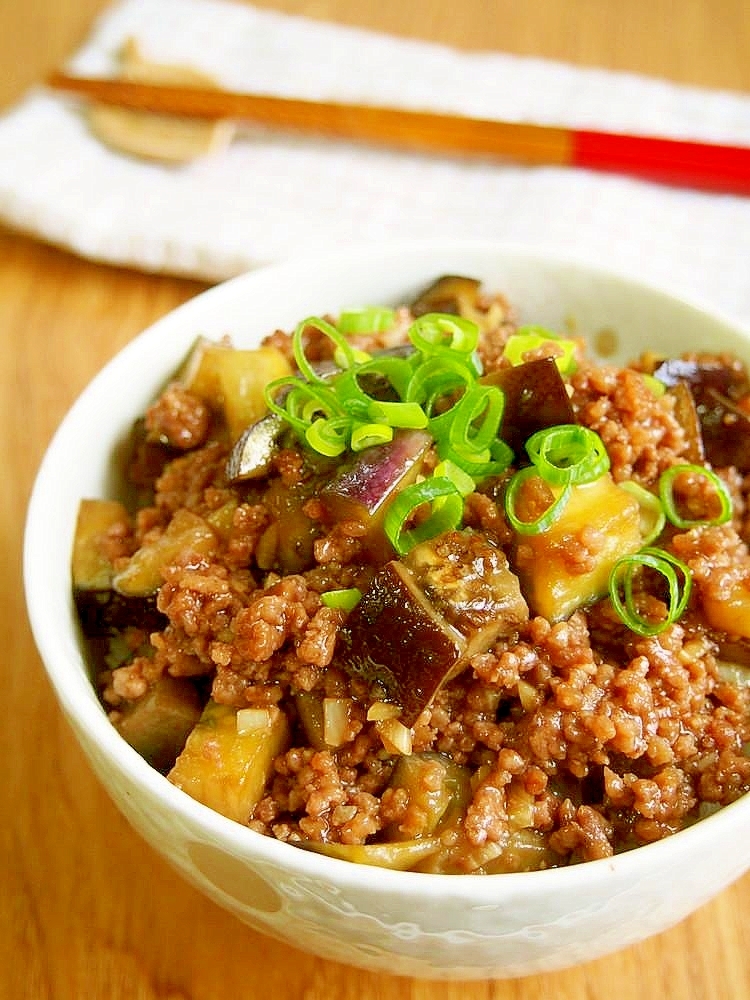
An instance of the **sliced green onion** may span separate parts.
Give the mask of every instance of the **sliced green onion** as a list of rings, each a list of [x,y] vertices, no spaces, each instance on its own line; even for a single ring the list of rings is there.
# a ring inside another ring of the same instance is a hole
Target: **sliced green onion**
[[[640,530],[643,537],[643,545],[649,546],[661,533],[667,521],[660,498],[634,481],[627,481],[619,484],[620,488],[631,494],[638,502],[641,514],[640,521]]]
[[[627,627],[638,634],[647,637],[657,635],[682,616],[689,600],[692,582],[692,576],[689,567],[676,557],[659,548],[646,547],[639,552],[620,558],[613,567],[609,581],[609,592],[612,603],[618,615]],[[634,580],[644,567],[655,570],[665,579],[668,589],[667,617],[657,622],[650,621],[639,612],[634,593]]]
[[[714,471],[696,464],[681,464],[672,466],[663,472],[659,480],[659,492],[666,516],[672,524],[681,529],[722,524],[730,520],[732,516],[732,503],[730,494],[725,484]],[[707,480],[713,486],[719,506],[719,513],[713,517],[689,519],[680,515],[674,495],[674,485],[676,478],[683,474],[698,476]]]
[[[341,369],[348,369],[354,366],[363,364],[371,360],[371,356],[368,352],[358,348],[352,348],[350,352],[345,352],[341,349],[337,347],[334,351],[333,356],[334,363]]]
[[[287,405],[289,393],[293,392],[295,388],[299,388],[301,383],[297,376],[289,375],[269,382],[264,389],[264,399],[269,411],[281,417],[294,428],[297,433],[304,435],[308,425],[301,419],[297,417],[294,411],[289,409]],[[290,391],[280,404],[275,398],[281,389],[286,389]]]
[[[368,409],[368,415],[373,420],[382,422],[392,427],[416,429],[424,429],[428,424],[428,419],[422,408],[415,402],[382,401],[376,400],[371,403]]]
[[[469,387],[454,408],[454,415],[448,431],[448,441],[452,449],[460,453],[468,451],[476,452],[489,448],[492,442],[496,439],[504,407],[505,398],[501,390],[495,386],[475,384]]]
[[[364,420],[368,418],[369,408],[373,400],[360,386],[358,378],[358,369],[353,368],[341,372],[333,381],[333,386],[340,405],[343,411],[350,415],[353,419]]]
[[[476,323],[468,319],[450,314],[436,313],[428,313],[416,319],[408,331],[408,335],[415,347],[427,356],[435,353],[436,349],[445,348],[464,355],[472,355],[477,348],[479,337],[479,329]]]
[[[501,475],[513,463],[514,453],[504,441],[497,439],[490,447],[479,452],[464,451],[460,452],[454,449],[445,441],[438,444],[438,454],[442,460],[451,461],[471,477],[476,484],[491,476]]]
[[[380,377],[390,384],[400,399],[405,399],[407,387],[414,370],[414,358],[381,355],[372,358],[357,367],[357,379],[365,379],[369,376]]]
[[[350,446],[352,451],[357,452],[369,447],[390,442],[393,438],[394,431],[392,426],[384,423],[364,423],[355,425],[351,431]]]
[[[654,396],[658,398],[664,395],[666,391],[666,384],[654,376],[643,372],[642,377],[645,384],[650,389]]]
[[[457,487],[448,477],[434,477],[410,485],[401,490],[389,506],[384,519],[384,531],[398,555],[406,555],[416,544],[459,526],[463,512],[463,499]],[[407,527],[415,511],[425,503],[431,504],[431,512],[427,519],[413,528]]]
[[[304,349],[304,334],[306,329],[310,327],[322,333],[331,340],[336,352],[337,364],[348,369],[357,363],[357,352],[337,328],[322,318],[313,316],[301,321],[297,326],[292,337],[292,347],[295,361],[300,372],[308,381],[314,383],[324,381],[306,356]]]
[[[609,470],[610,460],[603,442],[597,433],[579,424],[562,424],[536,431],[526,442],[526,451],[541,477],[553,485],[575,484],[592,482]]]
[[[347,418],[334,418],[329,419],[319,418],[307,427],[305,434],[306,441],[316,452],[328,457],[335,457],[341,454],[348,448],[350,424]]]
[[[438,464],[435,468],[433,474],[436,478],[440,478],[444,477],[450,480],[455,486],[461,495],[465,497],[475,491],[475,479],[465,471],[458,465],[450,459],[446,459]]]
[[[353,610],[361,599],[362,595],[361,591],[357,587],[341,589],[326,591],[320,595],[321,603],[327,607],[334,609],[338,609],[349,611]]]
[[[458,390],[474,384],[476,380],[476,376],[463,357],[453,357],[447,355],[429,357],[416,367],[405,390],[404,400],[418,402],[429,416],[432,416],[438,402]]]
[[[396,317],[394,310],[384,307],[374,306],[355,310],[348,310],[341,313],[337,325],[339,330],[346,335],[388,331],[394,326]]]
[[[532,465],[516,472],[508,485],[505,496],[505,512],[509,522],[516,532],[529,535],[538,534],[547,530],[556,522],[563,512],[571,493],[571,487],[569,483],[565,483],[559,493],[543,513],[535,521],[525,521],[519,518],[516,512],[516,503],[519,492],[527,480],[536,477],[541,478],[536,467]]]
[[[555,356],[555,362],[562,374],[571,374],[576,369],[576,361],[575,357],[576,347],[575,341],[564,338],[540,326],[527,325],[519,328],[516,333],[509,337],[504,349],[504,357],[514,365],[522,364],[526,354],[530,352],[538,352],[545,344],[550,343],[561,349],[563,353]]]

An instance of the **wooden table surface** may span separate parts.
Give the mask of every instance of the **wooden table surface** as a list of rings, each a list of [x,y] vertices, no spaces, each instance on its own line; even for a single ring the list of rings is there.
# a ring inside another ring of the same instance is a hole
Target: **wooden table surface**
[[[95,780],[57,708],[26,624],[20,570],[23,518],[34,473],[51,433],[77,394],[105,360],[150,322],[202,289],[197,283],[100,266],[0,229],[0,310],[2,473],[0,477],[2,531],[3,683],[9,696],[0,727],[0,834],[0,1000],[23,998],[66,1000],[201,1000],[263,996],[323,1000],[375,997],[385,1000],[527,1000],[613,997],[619,1000],[726,1000],[750,998],[750,874],[674,929],[637,947],[571,970],[514,981],[444,984],[378,976],[314,958],[252,932],[186,885],[126,824]],[[685,82],[750,91],[750,21],[745,0],[467,0],[409,4],[407,0],[287,0],[262,6],[474,48],[483,47],[646,73]],[[7,105],[80,43],[102,0],[0,0],[0,105]]]

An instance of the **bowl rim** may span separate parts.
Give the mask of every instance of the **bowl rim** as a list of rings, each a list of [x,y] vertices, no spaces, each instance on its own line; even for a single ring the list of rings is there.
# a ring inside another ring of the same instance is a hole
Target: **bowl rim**
[[[713,832],[717,835],[750,817],[750,793],[671,836],[606,858],[544,870],[478,876],[435,874],[395,870],[352,863],[306,850],[251,830],[196,801],[169,782],[121,738],[108,719],[81,667],[82,654],[72,628],[63,645],[44,622],[44,600],[37,583],[44,573],[44,535],[43,512],[50,490],[53,461],[80,411],[85,410],[93,388],[119,366],[122,359],[142,352],[145,344],[164,335],[171,327],[179,328],[192,313],[244,292],[245,288],[311,267],[324,271],[355,259],[366,261],[402,255],[476,253],[586,271],[597,280],[617,281],[703,315],[709,322],[720,325],[750,345],[750,329],[703,300],[648,281],[635,273],[594,264],[575,255],[496,240],[411,239],[386,241],[314,254],[310,252],[250,270],[201,292],[150,324],[110,358],[73,402],[48,443],[34,479],[24,524],[23,572],[28,618],[43,665],[65,715],[76,731],[81,728],[123,778],[162,802],[173,816],[251,864],[254,857],[300,876],[312,877],[352,889],[418,891],[421,896],[461,898],[473,905],[496,903],[503,893],[548,893],[572,881],[582,888],[607,876],[635,877],[666,853],[670,859],[690,854],[693,844]]]

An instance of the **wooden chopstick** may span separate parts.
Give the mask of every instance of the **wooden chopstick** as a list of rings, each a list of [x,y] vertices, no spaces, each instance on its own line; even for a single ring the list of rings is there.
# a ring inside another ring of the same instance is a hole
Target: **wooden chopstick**
[[[494,157],[525,164],[570,166],[633,175],[658,182],[720,192],[750,195],[750,148],[664,138],[479,119],[456,115],[372,106],[302,100],[231,92],[218,89],[146,84],[114,79],[69,76],[58,72],[48,77],[47,86],[101,103],[152,112],[217,120],[227,119],[251,121],[273,127],[426,152]]]

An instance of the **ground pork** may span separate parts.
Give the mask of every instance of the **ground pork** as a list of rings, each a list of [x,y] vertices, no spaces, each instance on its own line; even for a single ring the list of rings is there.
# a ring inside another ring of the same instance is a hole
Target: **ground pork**
[[[746,650],[706,620],[710,602],[727,602],[750,578],[750,476],[733,467],[717,470],[733,499],[731,523],[667,531],[664,543],[691,571],[694,589],[686,613],[657,636],[641,637],[625,627],[606,598],[591,602],[560,622],[536,615],[467,659],[463,670],[443,685],[409,730],[407,749],[420,764],[418,780],[401,781],[393,748],[395,718],[381,679],[348,674],[337,657],[337,641],[348,612],[322,599],[330,591],[366,590],[373,576],[365,526],[355,517],[332,522],[319,495],[331,472],[311,465],[302,448],[287,440],[275,453],[266,479],[227,483],[225,468],[229,444],[210,407],[175,383],[166,389],[136,428],[129,472],[138,499],[134,518],[111,526],[100,544],[116,571],[128,566],[133,553],[158,544],[180,512],[189,511],[204,543],[182,551],[162,567],[155,604],[162,625],[152,631],[128,627],[107,646],[98,677],[100,693],[115,722],[164,677],[189,678],[203,697],[236,709],[278,706],[288,719],[288,739],[272,763],[270,780],[247,821],[253,829],[288,842],[363,847],[433,839],[437,851],[418,864],[425,870],[454,872],[513,871],[603,858],[673,833],[750,790],[748,662],[727,666],[727,649]],[[599,434],[607,447],[614,481],[634,480],[652,490],[662,472],[687,460],[692,445],[676,413],[674,395],[657,393],[637,368],[596,367],[582,355],[568,385],[576,419]],[[533,572],[532,548],[516,544],[502,505],[509,474],[489,477],[465,502],[464,524],[513,557],[515,568]],[[480,298],[480,356],[488,372],[507,364],[501,350],[515,328],[511,310],[502,298]],[[605,540],[595,528],[588,526],[562,543],[569,572],[582,575],[595,566]],[[704,477],[688,475],[675,480],[675,499],[685,517],[712,512],[716,494]],[[388,349],[402,340],[411,315],[401,308],[391,331],[354,338],[362,350]],[[304,334],[310,362],[331,362],[333,344],[312,325]],[[265,341],[293,359],[290,334],[278,330]],[[651,595],[646,607],[662,611],[661,598]],[[426,459],[425,472],[439,461],[433,450]]]

